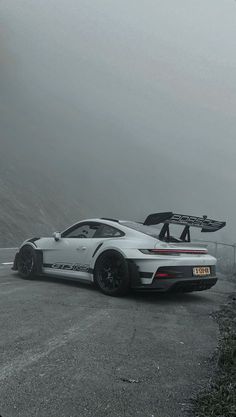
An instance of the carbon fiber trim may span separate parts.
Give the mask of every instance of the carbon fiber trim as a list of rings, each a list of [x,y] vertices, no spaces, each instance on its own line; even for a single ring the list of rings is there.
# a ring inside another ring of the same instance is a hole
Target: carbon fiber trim
[[[181,281],[174,284],[169,290],[169,291],[178,292],[202,291],[210,288],[217,283],[217,278],[211,278],[207,280],[199,279],[200,280],[184,281],[186,282]]]
[[[173,274],[173,278],[186,279],[190,279],[188,278],[194,277],[193,272],[193,268],[197,266],[196,265],[193,265],[189,266],[180,266],[162,267],[158,268],[157,273],[166,273]],[[203,265],[210,268],[210,275],[207,277],[215,277],[216,275],[216,267],[214,266]],[[173,279],[171,278],[165,278],[168,279]]]
[[[153,274],[152,272],[143,272],[141,271],[139,272],[140,278],[152,278]]]
[[[156,279],[153,280],[152,284],[143,285],[135,288],[135,290],[145,291],[164,292],[183,292],[200,291],[208,289],[215,285],[217,281],[217,277],[212,277],[212,278],[185,280],[175,282],[171,282],[171,279],[162,280]]]

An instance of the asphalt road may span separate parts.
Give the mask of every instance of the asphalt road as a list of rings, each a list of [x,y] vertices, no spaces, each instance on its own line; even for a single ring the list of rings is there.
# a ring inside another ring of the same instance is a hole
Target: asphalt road
[[[212,371],[211,365],[208,361],[217,345],[218,327],[209,314],[220,306],[234,289],[232,284],[221,278],[213,289],[200,293],[177,295],[150,295],[132,294],[125,298],[113,298],[105,296],[91,287],[71,282],[42,279],[31,281],[23,280],[10,270],[10,265],[2,264],[12,261],[14,251],[0,249],[0,417],[174,417],[187,415],[189,399],[200,389],[205,386]]]

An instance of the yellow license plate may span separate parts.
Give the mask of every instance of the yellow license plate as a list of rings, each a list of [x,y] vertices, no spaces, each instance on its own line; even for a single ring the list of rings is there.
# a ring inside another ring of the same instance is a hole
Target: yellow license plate
[[[196,276],[209,276],[211,272],[210,269],[210,267],[194,267],[193,270],[193,275]]]

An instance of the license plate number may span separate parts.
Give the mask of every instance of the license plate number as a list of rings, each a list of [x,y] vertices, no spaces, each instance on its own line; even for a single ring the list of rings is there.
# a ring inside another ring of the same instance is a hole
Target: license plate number
[[[193,270],[193,275],[196,276],[209,276],[211,271],[210,272],[210,267],[194,267]]]

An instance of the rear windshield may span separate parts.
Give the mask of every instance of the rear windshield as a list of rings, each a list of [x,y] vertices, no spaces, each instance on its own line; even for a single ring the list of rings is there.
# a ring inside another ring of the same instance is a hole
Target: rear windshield
[[[142,224],[134,222],[128,221],[120,221],[119,223],[125,226],[137,231],[153,237],[159,239],[160,229],[156,227],[152,226],[146,226]]]

